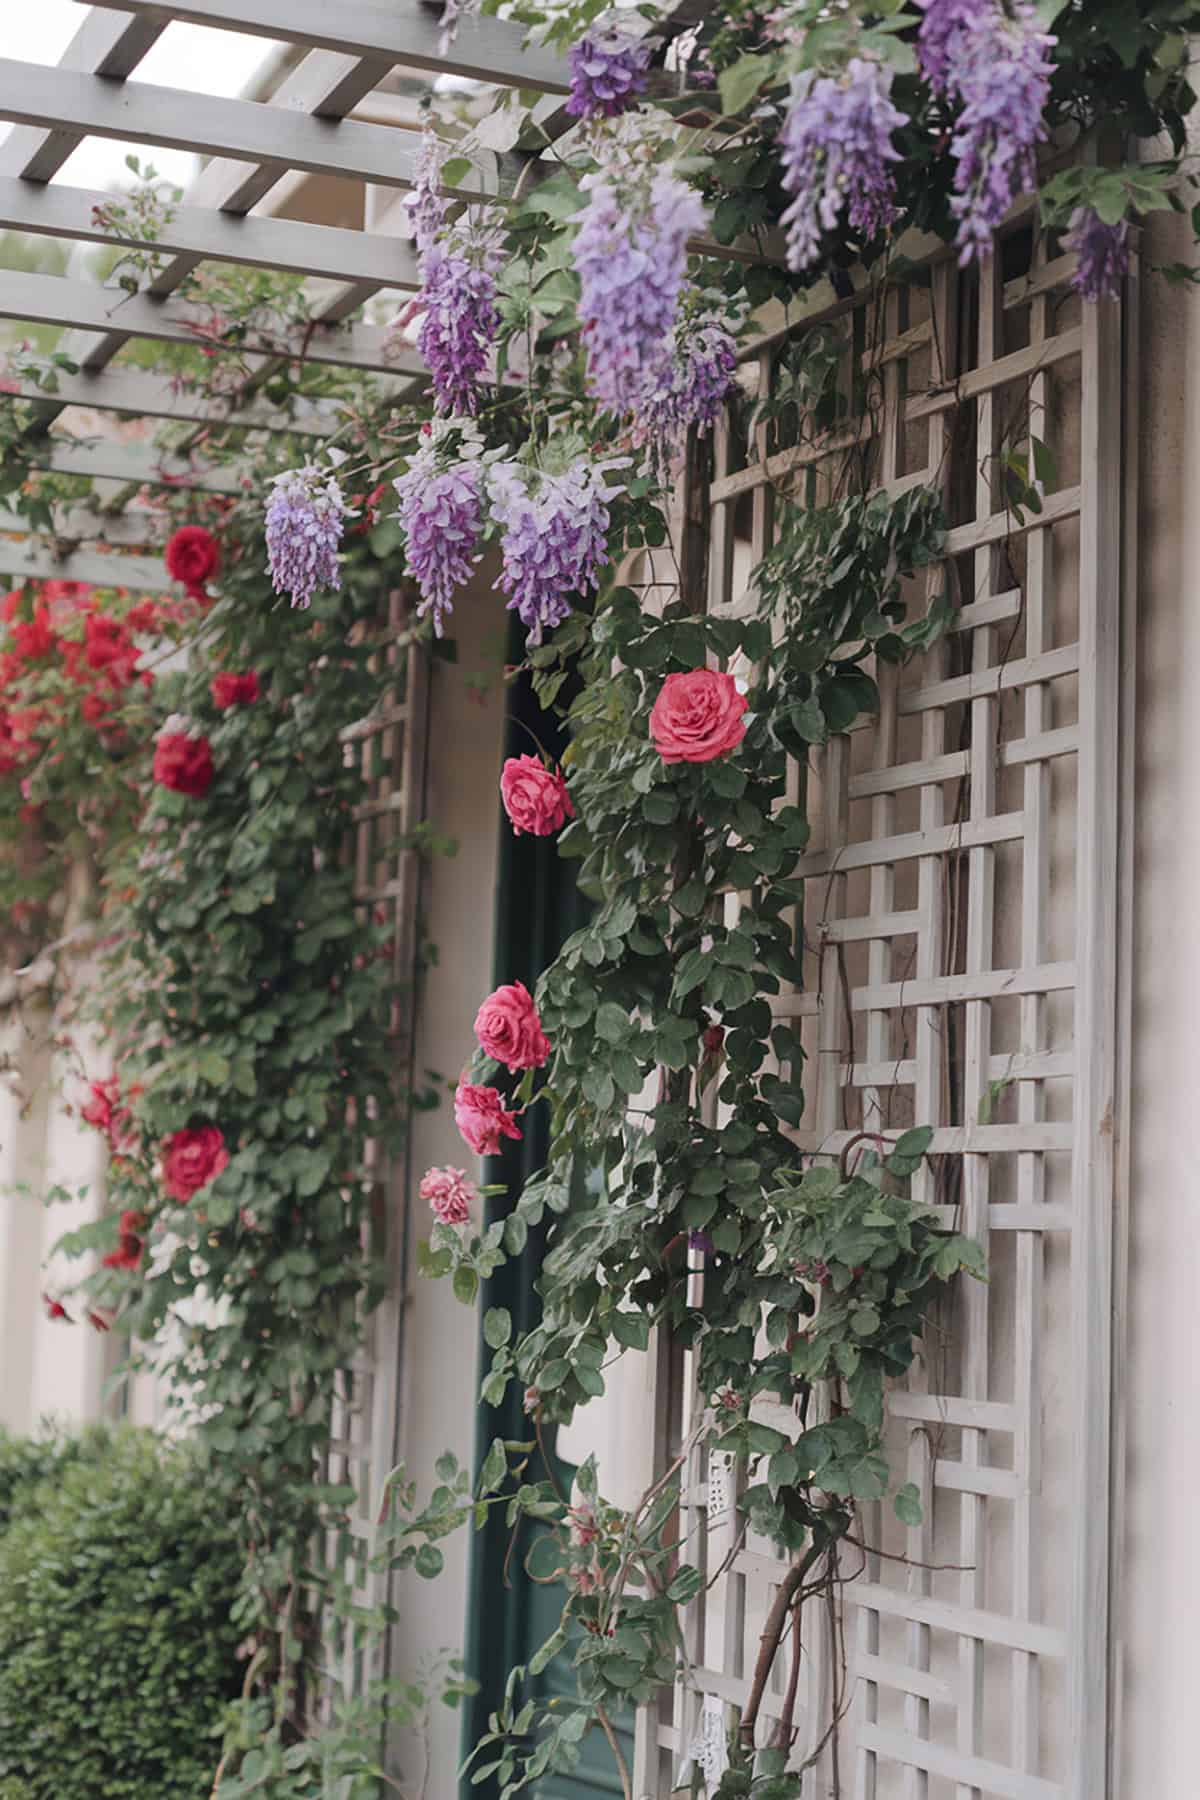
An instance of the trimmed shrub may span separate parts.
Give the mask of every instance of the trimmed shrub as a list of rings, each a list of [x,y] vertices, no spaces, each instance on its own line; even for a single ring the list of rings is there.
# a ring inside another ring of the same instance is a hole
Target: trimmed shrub
[[[49,1476],[19,1498],[0,1543],[0,1795],[41,1800],[195,1800],[210,1792],[226,1703],[239,1692],[238,1633],[231,1617],[241,1563],[228,1506],[194,1448],[169,1445],[151,1434],[126,1428],[86,1437],[55,1460],[54,1442],[36,1443],[26,1458],[29,1472]],[[8,1440],[0,1464],[7,1469],[21,1459]]]

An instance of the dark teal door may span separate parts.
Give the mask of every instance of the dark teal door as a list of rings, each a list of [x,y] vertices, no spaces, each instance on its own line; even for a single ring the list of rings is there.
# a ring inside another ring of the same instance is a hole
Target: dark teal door
[[[469,1589],[466,1656],[469,1671],[481,1689],[464,1711],[464,1757],[487,1728],[488,1715],[500,1704],[510,1668],[529,1659],[559,1623],[563,1601],[561,1588],[532,1581],[524,1570],[534,1535],[527,1531],[514,1547],[498,1508],[474,1540]],[[502,815],[495,930],[497,983],[521,979],[531,989],[564,940],[586,917],[586,904],[575,888],[573,864],[557,856],[555,841],[515,835]],[[524,1254],[503,1266],[485,1287],[481,1307],[506,1306],[518,1334],[536,1323],[538,1302],[533,1285],[543,1256],[544,1232],[531,1232]],[[570,1777],[546,1777],[533,1792],[531,1800],[603,1800],[622,1793],[612,1754],[602,1734],[593,1730],[585,1741],[579,1769]],[[545,1115],[542,1109],[528,1121],[522,1141],[505,1143],[503,1155],[489,1161],[486,1180],[505,1183],[511,1195],[542,1165],[546,1151]],[[505,755],[528,753],[533,749],[532,731],[553,756],[561,751],[552,720],[540,710],[524,676],[512,689]],[[494,1437],[525,1438],[530,1434],[519,1391],[512,1384],[502,1407],[479,1406],[477,1463]],[[575,1695],[573,1671],[560,1658],[534,1684],[538,1696]],[[462,1800],[495,1800],[500,1789],[491,1777],[477,1787],[462,1783]],[[560,1481],[567,1492],[574,1470],[557,1463]],[[512,661],[519,661],[523,649],[516,641],[509,647]],[[628,1725],[627,1761],[632,1755],[632,1725]]]

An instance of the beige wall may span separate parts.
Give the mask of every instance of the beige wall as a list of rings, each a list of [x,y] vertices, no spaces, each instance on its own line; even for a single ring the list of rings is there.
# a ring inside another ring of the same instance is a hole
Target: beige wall
[[[72,1325],[47,1319],[41,1296],[77,1277],[78,1267],[51,1257],[53,1243],[103,1209],[104,1141],[74,1115],[87,1093],[74,1059],[50,1053],[46,1015],[34,1006],[10,1024],[4,1044],[12,1058],[12,1075],[0,1081],[0,1425],[17,1432],[29,1431],[49,1417],[73,1423],[98,1417],[111,1353],[109,1342],[84,1321]],[[83,1197],[47,1208],[42,1198],[55,1184]],[[107,1074],[107,1065],[82,1042],[89,1073]]]
[[[435,662],[430,699],[431,721],[426,816],[436,830],[459,840],[457,856],[432,858],[425,891],[425,933],[437,948],[437,958],[426,974],[419,1010],[415,1066],[419,1081],[429,1069],[452,1082],[475,1046],[471,1024],[481,1000],[491,989],[499,810],[498,789],[505,697],[503,678],[507,616],[486,578],[457,603],[449,629],[457,642],[458,663]],[[407,1297],[402,1355],[401,1454],[426,1499],[434,1480],[433,1464],[445,1449],[469,1467],[473,1453],[477,1388],[475,1312],[454,1299],[448,1283],[422,1279],[412,1267]],[[464,1643],[469,1538],[463,1532],[443,1542],[446,1568],[433,1584],[413,1575],[402,1578],[395,1598],[402,1617],[396,1636],[398,1672],[412,1679],[442,1649],[460,1652]],[[429,1236],[430,1214],[415,1192],[421,1173],[430,1165],[451,1164],[478,1178],[481,1168],[457,1134],[448,1093],[436,1111],[417,1114],[414,1131],[409,1227],[412,1264],[417,1240]],[[456,1791],[460,1715],[439,1704],[433,1709],[428,1800],[440,1800]],[[404,1747],[405,1773],[416,1774],[417,1750]]]

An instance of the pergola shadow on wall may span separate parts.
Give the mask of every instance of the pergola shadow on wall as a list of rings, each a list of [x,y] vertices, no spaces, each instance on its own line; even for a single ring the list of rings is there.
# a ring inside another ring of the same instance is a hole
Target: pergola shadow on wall
[[[1024,219],[1008,236],[1026,245],[979,280],[956,273],[943,245],[914,246],[925,274],[885,301],[815,291],[806,318],[842,331],[848,394],[869,364],[883,399],[865,428],[880,452],[871,481],[891,494],[934,479],[946,488],[959,615],[945,643],[884,684],[879,721],[830,743],[804,771],[820,832],[798,871],[808,883],[801,922],[812,981],[778,1001],[804,1032],[818,1091],[798,1151],[837,1150],[852,1133],[926,1121],[947,1178],[922,1196],[988,1245],[994,1280],[965,1294],[891,1414],[908,1472],[924,1497],[924,1524],[874,1538],[864,1582],[848,1587],[850,1621],[807,1664],[801,1759],[815,1745],[809,1792],[823,1799],[837,1745],[819,1742],[843,1657],[858,1698],[844,1725],[843,1792],[864,1800],[1100,1800],[1106,1779],[1111,1253],[1119,1076],[1117,946],[1119,644],[1127,419],[1122,309],[1080,309],[1068,294],[1071,260],[1049,255]],[[352,115],[395,69],[452,75],[535,93],[539,143],[566,134],[566,67],[499,20],[466,17],[444,54],[438,9],[407,0],[122,0],[92,7],[56,69],[0,58],[0,116],[17,127],[0,147],[0,227],[160,253],[162,261],[138,293],[69,276],[0,271],[0,318],[61,328],[73,364],[52,396],[30,382],[5,404],[32,403],[22,451],[32,467],[91,477],[95,490],[38,535],[16,514],[0,514],[0,573],[165,590],[159,512],[124,502],[155,485],[238,492],[237,476],[189,452],[189,434],[215,424],[320,437],[335,420],[319,400],[281,417],[265,392],[278,357],[376,374],[399,401],[423,390],[421,361],[356,316],[374,296],[415,291],[419,274],[396,211],[418,172],[416,134]],[[637,1794],[667,1794],[689,1758],[715,1774],[731,1706],[744,1702],[755,1634],[781,1573],[768,1545],[739,1538],[724,1470],[713,1461],[687,1469],[681,1508],[714,1580],[688,1621],[692,1678],[640,1721]],[[178,291],[208,261],[287,271],[313,282],[311,313],[296,341],[242,344],[248,375],[229,400],[196,395],[122,355],[145,340],[191,345],[205,320]],[[738,556],[757,560],[773,542],[777,491],[819,504],[847,444],[821,437],[745,445],[723,426],[716,439],[706,600],[716,612],[745,604]],[[412,919],[412,873],[399,846],[420,802],[423,697],[411,665],[386,712],[347,733],[368,761],[373,796],[358,822],[359,898]],[[87,135],[197,151],[212,159],[153,240],[103,225],[94,211],[112,197],[53,182]],[[295,53],[268,99],[223,99],[139,82],[140,62],[174,21],[260,34]],[[369,1493],[394,1448],[400,1313],[395,1295],[375,1317],[372,1349],[340,1394],[333,1455]],[[1057,481],[1017,528],[983,473],[1015,394],[1056,453]],[[299,170],[368,184],[379,198],[363,231],[274,217],[260,209],[287,172]],[[685,1367],[663,1349],[657,1400],[659,1465],[666,1467],[697,1403]],[[73,408],[182,426],[170,450],[71,431]],[[480,154],[466,203],[503,206],[538,149]],[[758,393],[770,393],[780,345],[756,349]],[[398,1171],[380,1170],[381,1205],[393,1207]],[[370,1539],[369,1499],[354,1531]]]

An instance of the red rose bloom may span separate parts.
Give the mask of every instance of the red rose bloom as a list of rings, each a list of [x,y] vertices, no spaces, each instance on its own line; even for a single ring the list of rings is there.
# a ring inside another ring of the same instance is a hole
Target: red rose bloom
[[[481,1006],[476,1016],[474,1027],[480,1045],[486,1055],[505,1065],[512,1072],[542,1066],[549,1057],[551,1047],[542,1029],[539,1015],[532,997],[522,983],[518,982],[497,989]]]
[[[163,1147],[163,1176],[165,1189],[171,1197],[185,1205],[228,1166],[229,1158],[222,1131],[214,1125],[176,1132]]]
[[[702,669],[666,676],[649,718],[652,739],[665,763],[712,761],[740,744],[747,731],[742,717],[749,703],[739,691],[732,675],[707,669]]]
[[[211,692],[214,703],[219,709],[225,710],[237,705],[251,704],[260,697],[260,687],[258,674],[252,671],[244,674],[222,673],[214,677],[211,683]]]
[[[111,683],[118,686],[128,685],[133,679],[140,655],[124,624],[108,615],[92,612],[86,619],[84,640],[86,661],[91,668],[104,671]]]
[[[538,836],[552,835],[576,814],[562,773],[546,767],[538,757],[526,754],[504,761],[500,784],[503,805],[516,834],[527,832]]]
[[[166,545],[164,559],[169,574],[190,590],[202,590],[204,584],[218,572],[220,565],[220,550],[216,540],[209,531],[199,526],[186,526],[177,530]]]
[[[102,1257],[103,1266],[111,1269],[133,1271],[140,1266],[144,1246],[142,1238],[135,1233],[122,1231],[119,1238],[118,1248]]]
[[[13,641],[17,655],[27,661],[39,660],[50,656],[58,642],[51,626],[49,614],[43,605],[35,609],[32,620],[19,622],[13,628]]]
[[[46,1309],[47,1318],[52,1321],[65,1320],[70,1324],[71,1318],[65,1307],[59,1300],[47,1294],[43,1294],[42,1299]]]
[[[478,1156],[498,1154],[502,1138],[520,1139],[522,1134],[515,1121],[515,1115],[504,1108],[502,1097],[495,1087],[477,1085],[460,1080],[456,1089],[454,1101],[455,1122],[464,1140]]]
[[[210,744],[206,737],[179,733],[168,733],[157,739],[152,768],[153,778],[169,790],[194,797],[204,796],[211,784],[215,774]]]

